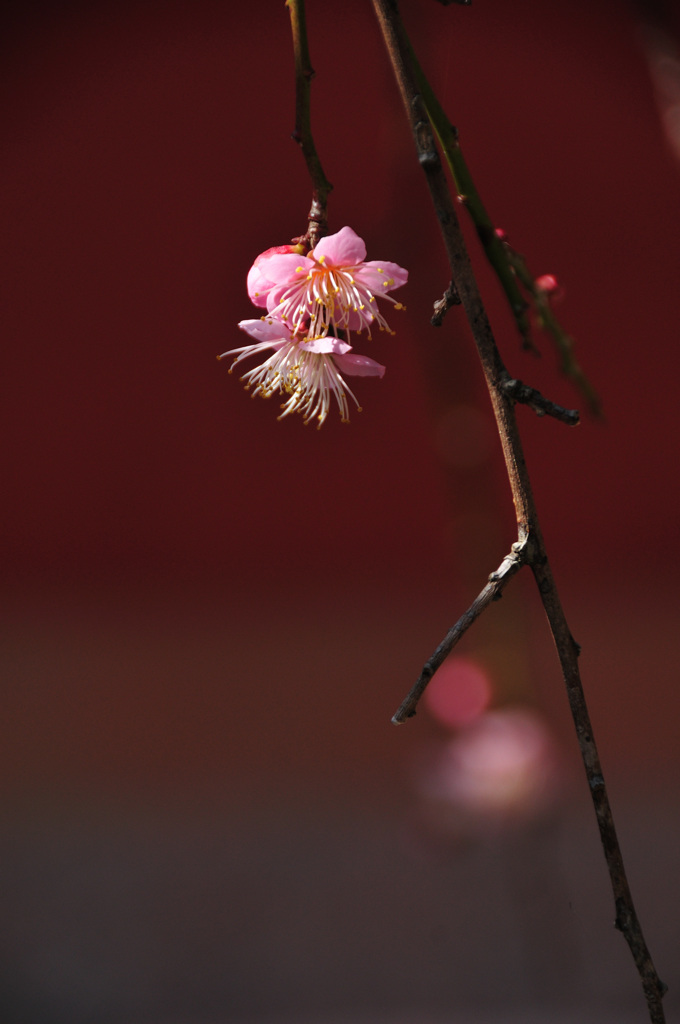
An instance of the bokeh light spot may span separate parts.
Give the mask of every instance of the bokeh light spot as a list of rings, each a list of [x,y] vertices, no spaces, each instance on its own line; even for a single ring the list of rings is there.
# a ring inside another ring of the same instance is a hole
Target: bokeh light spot
[[[473,721],[481,715],[489,705],[492,694],[492,687],[486,670],[473,659],[462,657],[448,658],[433,678],[424,694],[425,707],[440,723],[456,729]]]

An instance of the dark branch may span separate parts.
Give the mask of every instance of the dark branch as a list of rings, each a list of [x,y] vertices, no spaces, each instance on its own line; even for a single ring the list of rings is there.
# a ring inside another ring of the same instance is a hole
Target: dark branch
[[[310,250],[327,231],[327,204],[328,196],[333,187],[326,177],[316,150],[311,129],[311,81],[314,76],[314,71],[311,64],[307,40],[304,0],[286,0],[286,5],[289,9],[294,48],[296,87],[296,112],[295,129],[291,137],[300,145],[311,178],[313,191],[311,207],[308,216],[308,228],[306,234],[295,240],[303,243]]]
[[[508,376],[498,382],[498,386],[514,401],[528,405],[539,416],[547,415],[573,426],[578,424],[580,420],[579,410],[565,408],[544,397],[539,391],[508,375]]]
[[[490,394],[515,507],[519,543],[525,552],[525,562],[531,565],[557,650],[588,783],[592,798],[616,907],[616,920],[628,943],[641,979],[652,1024],[665,1024],[662,1000],[665,988],[655,969],[636,914],[625,870],[578,668],[578,647],[571,636],[549,564],[515,418],[513,401],[500,384],[508,375],[501,360],[481,298],[429,124],[426,118],[411,60],[411,47],[398,13],[396,0],[372,0],[397,80],[448,255],[451,273],[471,328]],[[421,675],[425,686],[447,652],[438,661],[436,653],[426,665]],[[407,699],[392,720],[403,721],[408,715]],[[487,607],[492,597],[488,595],[470,623]]]
[[[461,305],[461,300],[456,288],[454,281],[452,280],[446,290],[442,298],[434,303],[434,313],[430,321],[433,326],[440,327],[448,310],[453,305]]]
[[[490,575],[486,585],[468,609],[448,632],[445,637],[425,664],[419,678],[392,718],[394,724],[399,725],[415,715],[417,705],[428,684],[435,673],[468,629],[488,606],[492,602],[501,598],[503,590],[509,581],[525,562],[526,542],[514,544],[512,549],[495,572]]]

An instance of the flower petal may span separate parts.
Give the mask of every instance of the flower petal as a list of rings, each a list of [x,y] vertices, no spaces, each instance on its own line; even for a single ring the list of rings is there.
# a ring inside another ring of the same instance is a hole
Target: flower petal
[[[383,293],[406,284],[408,277],[408,271],[396,264],[388,261],[367,261],[354,272],[355,279],[377,294]]]
[[[257,263],[257,267],[263,277],[273,284],[284,285],[289,285],[304,279],[314,266],[314,261],[305,256],[294,253],[283,253],[264,257]]]
[[[340,370],[348,375],[365,376],[377,376],[383,378],[385,371],[385,367],[368,357],[359,354],[349,353],[348,354],[334,355],[333,360]]]
[[[278,342],[286,342],[291,340],[291,333],[289,329],[283,322],[272,316],[262,318],[239,321],[238,327],[245,332],[255,338],[261,343],[268,343],[273,346]]]
[[[351,351],[351,345],[341,339],[328,335],[322,337],[306,338],[299,343],[299,347],[304,350],[318,354],[325,353],[330,353],[334,355],[343,355]]]
[[[273,284],[265,278],[257,264],[254,264],[249,271],[247,278],[247,292],[252,302],[257,306],[266,308],[267,302],[267,295]]]
[[[367,307],[362,310],[361,314],[357,311],[350,310],[343,318],[341,324],[341,329],[347,330],[353,332],[359,333],[371,323],[374,318],[371,309]]]
[[[319,241],[312,254],[317,261],[324,256],[326,261],[336,266],[354,266],[362,262],[366,255],[366,247],[364,242],[350,227],[346,226],[335,234],[326,236]]]

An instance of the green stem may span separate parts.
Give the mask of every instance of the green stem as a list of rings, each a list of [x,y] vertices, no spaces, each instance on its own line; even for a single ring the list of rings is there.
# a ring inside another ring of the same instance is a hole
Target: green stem
[[[402,23],[401,27],[408,50],[410,62],[425,109],[446,159],[458,196],[470,215],[486,255],[497,276],[505,294],[525,348],[536,350],[531,338],[531,329],[527,311],[529,305],[522,291],[522,287],[533,301],[539,325],[551,335],[560,354],[562,372],[570,378],[587,403],[592,413],[599,416],[602,411],[599,397],[575,358],[573,340],[563,329],[552,311],[547,294],[538,288],[522,257],[498,234],[477,190],[459,144],[458,131],[449,120],[421,67]]]
[[[509,263],[502,240],[498,237],[494,224],[483,203],[475,185],[459,144],[458,132],[447,117],[419,63],[409,39],[404,29],[405,38],[408,42],[409,56],[426,112],[446,158],[458,196],[470,214],[485,252],[503,287],[525,347],[533,348],[530,336],[530,325],[526,312],[528,304],[520,289],[513,269]]]
[[[555,316],[547,293],[537,285],[522,256],[509,246],[507,242],[502,242],[508,253],[508,258],[519,280],[525,289],[532,295],[538,324],[552,336],[561,359],[561,371],[570,378],[586,400],[592,413],[600,418],[603,414],[601,400],[577,360],[574,351],[574,340],[563,328]]]

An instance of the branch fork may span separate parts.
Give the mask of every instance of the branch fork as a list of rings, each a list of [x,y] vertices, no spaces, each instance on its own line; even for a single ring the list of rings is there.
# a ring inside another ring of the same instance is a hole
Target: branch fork
[[[491,602],[499,600],[505,587],[509,581],[528,561],[532,548],[528,533],[524,538],[514,543],[496,571],[491,573],[485,586],[472,604],[449,631],[425,664],[417,681],[392,718],[393,724],[399,725],[415,715],[418,702],[435,673],[466,632]]]
[[[571,635],[549,564],[514,412],[515,401],[524,402],[540,415],[551,415],[573,424],[576,410],[565,410],[543,397],[539,392],[510,377],[503,365],[481,297],[434,141],[431,124],[449,161],[459,195],[474,196],[480,225],[486,227],[487,216],[460,153],[456,137],[418,63],[398,12],[396,0],[372,0],[412,131],[419,160],[425,174],[448,257],[453,285],[465,311],[484,373],[501,442],[516,514],[518,540],[469,608],[454,625],[422,668],[420,677],[391,720],[398,725],[415,714],[417,703],[427,684],[461,637],[492,601],[499,598],[508,582],[525,564],[531,567],[556,647],[602,843],[616,909],[616,923],[628,943],[641,980],[651,1024],[665,1024],[662,1000],[666,988],[656,971],[633,904],[578,667],[579,648]],[[503,251],[502,273],[510,274],[508,297],[517,290],[516,267],[509,267]],[[494,231],[494,248],[502,248],[501,240]],[[444,314],[448,305],[445,295],[441,309]]]
[[[651,1024],[665,1024],[662,1000],[666,987],[656,971],[639,923],[628,883],[579,672],[578,659],[580,651],[569,630],[549,564],[514,413],[515,402],[525,403],[540,416],[549,415],[573,425],[578,422],[578,412],[560,407],[512,376],[505,369],[480,295],[434,139],[433,128],[453,176],[458,199],[469,209],[484,249],[501,282],[526,348],[531,346],[525,300],[519,288],[520,283],[534,299],[544,327],[552,333],[563,356],[563,368],[578,385],[594,411],[599,411],[599,400],[572,355],[572,341],[555,320],[546,295],[538,289],[522,258],[505,243],[485,210],[460,150],[457,130],[451,125],[420,67],[398,13],[397,0],[372,0],[403,100],[446,249],[452,280],[442,299],[437,301],[432,322],[439,327],[450,305],[461,304],[468,319],[483,370],[501,442],[516,515],[518,538],[475,600],[447,634],[422,669],[420,677],[391,720],[398,725],[414,715],[418,701],[436,671],[468,629],[491,603],[499,599],[511,578],[527,564],[532,570],[556,647],[596,817],[616,908],[616,925],[628,943],[641,980]],[[314,74],[309,57],[303,0],[285,0],[291,16],[296,75],[296,122],[293,137],[300,146],[312,181],[313,193],[307,231],[298,241],[312,249],[326,230],[326,204],[332,186],[324,174],[312,137],[310,115],[310,83]],[[439,0],[444,6],[452,2],[464,4],[470,0]]]

